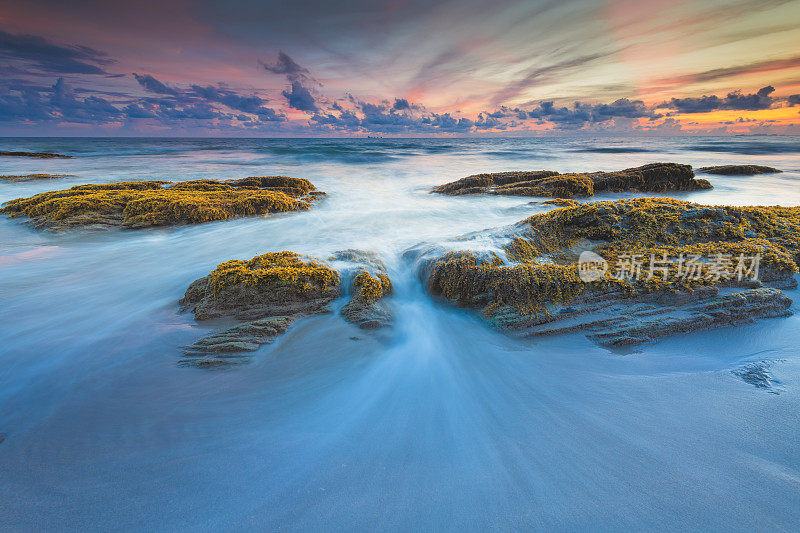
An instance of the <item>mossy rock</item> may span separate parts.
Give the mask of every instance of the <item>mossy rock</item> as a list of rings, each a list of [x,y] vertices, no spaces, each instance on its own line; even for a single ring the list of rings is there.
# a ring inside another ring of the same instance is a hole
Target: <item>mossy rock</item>
[[[363,329],[376,329],[389,325],[392,320],[392,313],[384,298],[393,293],[393,286],[388,274],[387,266],[375,253],[367,251],[350,249],[337,252],[328,259],[336,264],[340,264],[340,274],[349,281],[350,301],[340,310],[345,319]]]
[[[423,257],[422,273],[430,292],[461,306],[481,310],[486,318],[501,327],[529,328],[555,321],[572,320],[572,325],[548,329],[552,332],[574,328],[591,330],[607,344],[625,344],[622,328],[638,331],[644,341],[668,331],[688,331],[687,316],[692,316],[711,327],[760,317],[786,316],[791,301],[775,288],[759,292],[763,283],[782,288],[796,286],[794,278],[800,259],[800,208],[707,206],[664,198],[643,198],[567,206],[531,216],[509,230],[498,232],[498,238],[512,236],[501,252],[485,253],[470,251],[444,252],[434,250],[430,258]],[[643,272],[649,262],[666,258],[761,257],[758,277],[715,276],[680,277],[681,262],[669,263],[657,275],[625,278],[608,269],[589,282],[580,277],[579,261],[582,251],[598,254],[612,265],[625,256],[637,255],[644,258]],[[626,308],[637,303],[651,306],[644,310],[670,325],[662,328],[643,316],[628,318]],[[741,297],[718,294],[720,286],[743,292]],[[733,308],[746,303],[746,311],[738,314]],[[578,321],[577,315],[590,316]]]
[[[698,171],[708,174],[721,175],[753,175],[769,173],[781,173],[782,171],[773,167],[757,165],[722,165],[718,166],[699,167]]]
[[[707,180],[696,179],[690,166],[673,163],[652,163],[644,166],[609,172],[575,173],[560,174],[554,171],[508,172],[478,174],[436,187],[432,191],[440,194],[457,195],[485,193],[489,194],[565,198],[588,197],[601,192],[656,192],[704,190],[713,188]]]
[[[337,272],[315,259],[287,251],[259,255],[249,260],[232,260],[219,264],[209,275],[197,280],[190,285],[181,301],[183,307],[192,311],[196,319],[201,320],[228,316],[240,319],[250,319],[297,314],[309,314],[327,310],[328,306],[340,293],[340,279]]]
[[[0,157],[26,157],[42,159],[65,158],[73,158],[73,156],[59,154],[55,153],[39,152],[13,151],[0,151]]]
[[[55,179],[61,179],[74,176],[68,175],[38,173],[37,174],[17,175],[0,175],[0,181],[13,182],[33,181]]]
[[[80,185],[66,190],[41,193],[29,198],[13,200],[3,205],[0,212],[13,217],[28,217],[38,225],[53,228],[102,225],[133,229],[146,227],[201,223],[239,217],[310,209],[312,201],[319,192],[308,180],[278,176],[221,181],[201,180],[174,183],[161,181],[146,181]]]
[[[374,329],[388,324],[392,316],[382,298],[392,293],[392,285],[386,273],[386,266],[375,253],[356,250],[344,250],[334,254],[326,261],[287,251],[262,254],[248,260],[233,260],[220,263],[209,275],[192,282],[180,303],[184,311],[192,311],[198,321],[221,318],[233,318],[243,322],[222,330],[214,331],[184,349],[187,357],[180,362],[185,365],[213,367],[241,363],[248,359],[241,354],[253,351],[284,333],[294,321],[313,314],[329,312],[331,303],[343,293],[343,285],[349,285],[350,300],[342,310],[342,315],[349,321],[364,329]],[[336,264],[341,273],[331,265]]]

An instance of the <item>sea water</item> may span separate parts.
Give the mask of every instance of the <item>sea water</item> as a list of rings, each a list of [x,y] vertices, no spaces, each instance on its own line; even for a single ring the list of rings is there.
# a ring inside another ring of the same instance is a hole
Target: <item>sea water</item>
[[[566,171],[615,170],[658,161],[704,165],[748,163],[779,167],[784,173],[753,176],[705,176],[715,189],[668,195],[705,204],[800,205],[800,139],[789,137],[582,138],[299,139],[0,139],[0,149],[56,152],[76,156],[72,159],[0,158],[0,174],[71,174],[65,179],[0,183],[0,202],[79,184],[149,179],[236,178],[279,174],[309,179],[329,195],[310,211],[171,228],[49,232],[36,229],[22,219],[0,218],[0,434],[0,526],[15,529],[213,529],[370,530],[597,529],[794,530],[800,522],[800,315],[672,337],[625,354],[602,348],[579,334],[523,341],[490,329],[475,315],[430,298],[403,252],[420,243],[437,243],[465,233],[507,225],[544,210],[530,198],[493,196],[450,197],[431,194],[430,187],[480,172],[548,169]],[[181,349],[211,331],[176,305],[188,285],[223,261],[286,249],[320,257],[347,248],[373,250],[387,262],[395,287],[393,328],[373,333],[358,330],[335,312],[301,320],[275,342],[253,353],[247,364],[217,371],[180,367]],[[756,361],[768,361],[776,386],[771,393],[744,382],[730,371]],[[616,194],[593,197],[597,201],[638,195]]]

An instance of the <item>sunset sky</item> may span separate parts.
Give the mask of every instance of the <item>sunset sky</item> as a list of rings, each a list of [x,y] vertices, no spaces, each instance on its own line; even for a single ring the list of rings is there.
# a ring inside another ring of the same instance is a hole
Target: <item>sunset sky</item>
[[[136,2],[36,0],[0,3],[0,135],[188,135],[209,136],[508,135],[596,133],[763,133],[800,134],[800,1],[586,0],[473,0],[275,1],[145,0]]]

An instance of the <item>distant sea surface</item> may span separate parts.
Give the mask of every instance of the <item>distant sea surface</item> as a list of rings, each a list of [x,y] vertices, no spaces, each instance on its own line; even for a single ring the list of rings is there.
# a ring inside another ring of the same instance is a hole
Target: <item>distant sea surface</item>
[[[137,231],[40,231],[21,219],[0,218],[0,435],[0,524],[11,529],[205,529],[374,530],[597,529],[794,530],[800,522],[800,293],[790,290],[795,316],[669,338],[624,355],[603,349],[579,334],[530,341],[512,338],[487,327],[475,315],[429,298],[402,252],[421,242],[439,242],[465,233],[510,224],[545,209],[524,197],[432,195],[431,187],[475,173],[514,170],[596,171],[621,169],[659,161],[694,165],[755,164],[778,167],[784,173],[753,176],[706,176],[715,189],[668,195],[704,204],[800,205],[800,138],[747,136],[659,138],[214,139],[0,138],[0,150],[63,153],[74,159],[0,158],[0,174],[65,173],[65,179],[0,183],[0,202],[81,184],[150,179],[173,180],[279,175],[307,178],[329,195],[309,212]],[[391,330],[365,334],[334,313],[301,320],[276,342],[255,352],[248,364],[216,372],[177,367],[182,348],[210,331],[176,306],[187,286],[225,260],[287,249],[320,257],[348,247],[375,251],[388,263],[397,290],[392,299],[396,320]],[[772,394],[741,381],[730,371],[754,361],[769,361],[781,394]],[[588,201],[640,196],[627,193],[597,196]]]

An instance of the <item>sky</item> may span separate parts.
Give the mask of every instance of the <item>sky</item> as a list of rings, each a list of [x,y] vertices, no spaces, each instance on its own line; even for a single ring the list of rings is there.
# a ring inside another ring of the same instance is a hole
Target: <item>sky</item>
[[[374,136],[628,134],[800,134],[800,0],[464,0],[214,1],[210,0],[72,1],[31,0],[0,2],[0,135],[297,136]]]

